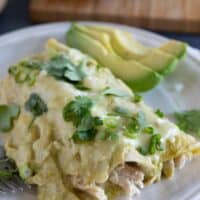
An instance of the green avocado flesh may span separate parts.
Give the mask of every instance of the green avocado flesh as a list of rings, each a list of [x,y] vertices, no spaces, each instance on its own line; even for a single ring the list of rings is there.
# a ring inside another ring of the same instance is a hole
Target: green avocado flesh
[[[71,29],[67,33],[67,44],[72,47],[79,49],[84,52],[95,58],[100,64],[111,69],[111,71],[129,85],[134,91],[141,92],[146,91],[152,88],[158,84],[162,78],[159,74],[150,69],[144,65],[134,60],[125,60],[115,53],[109,43],[107,45],[103,45],[103,42],[99,42],[97,35],[92,37],[91,34],[87,33],[79,28],[78,29],[76,25],[72,25]],[[110,38],[106,38],[104,42],[108,39]]]
[[[133,90],[138,91],[144,91],[148,90],[152,88],[165,76],[172,72],[176,67],[178,62],[186,53],[186,44],[178,41],[172,40],[168,42],[157,48],[150,48],[145,46],[133,38],[131,34],[127,32],[116,29],[116,28],[100,26],[89,26],[85,25],[73,24],[67,34],[67,41],[68,45],[79,49],[95,58],[100,64],[109,68],[113,71],[112,72],[128,84]]]
[[[163,45],[158,49],[162,50],[164,52],[168,53],[175,56],[176,58],[181,59],[186,55],[187,49],[187,44],[183,42],[181,42],[174,40],[172,40]]]
[[[110,36],[110,41],[111,45],[116,53],[120,56],[125,59],[131,59],[135,60],[157,72],[161,74],[162,75],[166,75],[173,71],[176,68],[178,61],[181,57],[179,55],[183,53],[181,52],[186,52],[185,44],[177,41],[171,41],[167,43],[159,48],[150,48],[146,47],[133,38],[131,34],[128,33],[114,28],[99,26],[86,26],[83,28],[87,29],[87,32],[91,32],[91,34],[95,32],[102,34]],[[101,37],[99,40],[101,41]]]
[[[118,29],[112,27],[98,26],[84,26],[91,30],[94,30],[102,33],[106,33],[110,35],[113,48],[121,55],[122,55],[127,59],[133,59],[133,58],[137,59],[147,54],[149,50],[156,49],[172,56],[176,57],[177,59],[181,59],[186,53],[187,49],[187,45],[186,43],[174,40],[171,40],[163,45],[157,48],[149,48],[140,43],[139,41],[135,40],[131,34],[127,32],[118,30]]]

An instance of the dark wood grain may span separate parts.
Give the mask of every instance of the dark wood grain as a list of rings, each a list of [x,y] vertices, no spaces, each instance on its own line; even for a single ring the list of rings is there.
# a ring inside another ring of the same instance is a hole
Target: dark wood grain
[[[35,22],[59,21],[70,20],[90,20],[107,21],[123,23],[136,26],[147,28],[154,30],[174,31],[179,32],[185,32],[200,33],[200,0],[31,0],[30,9],[30,13],[31,19]]]

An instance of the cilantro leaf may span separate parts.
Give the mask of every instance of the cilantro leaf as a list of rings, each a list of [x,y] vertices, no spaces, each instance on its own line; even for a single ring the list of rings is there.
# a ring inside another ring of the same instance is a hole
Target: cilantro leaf
[[[85,63],[83,60],[79,65],[75,67],[74,65],[72,69],[72,67],[65,71],[64,76],[66,78],[70,80],[71,81],[78,82],[82,80],[83,80],[84,76],[85,78],[84,66],[85,68]]]
[[[148,153],[148,149],[140,146],[136,149],[143,155],[147,155]]]
[[[66,80],[68,81],[77,82],[81,81],[85,77],[85,73],[84,69],[86,64],[86,61],[84,60],[77,65],[76,65],[70,61],[70,59],[65,56],[61,54],[52,58],[45,64],[44,69],[51,75],[58,79]]]
[[[89,141],[93,140],[96,135],[96,133],[95,129],[88,129],[90,130],[81,131],[77,131],[73,134],[72,138],[74,141],[76,143],[84,141]]]
[[[93,105],[93,101],[89,98],[85,96],[77,96],[75,100],[73,101],[72,101],[65,106],[63,110],[63,117],[65,121],[71,121],[77,126],[79,125],[83,117],[88,114],[90,110]]]
[[[12,128],[14,119],[16,119],[19,115],[20,111],[20,107],[15,104],[11,104],[13,105],[8,106],[10,105],[0,105],[0,131],[5,132],[9,131]]]
[[[163,118],[164,117],[164,113],[159,109],[158,108],[155,112],[155,113],[158,117]]]
[[[91,130],[93,128],[95,121],[94,123],[94,119],[89,112],[88,113],[84,115],[80,121],[80,122],[77,127],[77,130],[80,131],[84,131]]]
[[[74,125],[75,125],[77,129],[75,133],[73,134],[72,139],[75,141],[73,142],[89,141],[93,140],[96,135],[97,132],[96,127],[103,124],[101,119],[97,117],[93,117],[90,112],[93,105],[93,101],[89,98],[85,96],[78,96],[72,101],[67,104],[63,109],[63,117],[65,121],[72,121]]]
[[[46,103],[44,102],[38,94],[34,93],[32,93],[29,98],[25,103],[25,109],[30,112],[32,113],[33,117],[33,119],[30,124],[29,127],[30,128],[36,117],[38,117],[47,112],[48,110]]]
[[[122,90],[115,88],[106,87],[102,92],[102,95],[111,95],[121,97],[129,97],[130,95],[126,92],[125,92]]]
[[[85,68],[87,64],[87,59],[82,60],[79,64],[75,64],[66,56],[62,54],[59,54],[47,61],[40,61],[31,59],[22,61],[16,65],[10,67],[9,69],[9,73],[14,76],[17,83],[23,83],[27,82],[29,85],[33,85],[35,82],[36,77],[39,73],[40,70],[44,70],[48,72],[49,75],[53,76],[57,79],[74,82],[75,83],[82,81],[86,74],[85,73]]]
[[[198,135],[199,135],[200,127],[200,110],[187,110],[189,111],[179,112],[181,113],[176,113],[174,114],[176,121],[177,124],[180,128],[181,129],[186,132],[190,132],[195,133]]]

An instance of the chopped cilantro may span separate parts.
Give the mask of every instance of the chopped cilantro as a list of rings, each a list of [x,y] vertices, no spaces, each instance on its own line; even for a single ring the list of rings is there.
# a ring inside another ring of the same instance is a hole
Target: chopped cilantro
[[[63,117],[65,121],[72,121],[74,125],[75,125],[77,129],[72,138],[76,143],[78,142],[89,141],[93,140],[96,135],[97,132],[96,127],[102,125],[102,123],[103,123],[101,119],[97,117],[93,117],[90,112],[93,105],[93,101],[89,98],[85,96],[78,96],[72,101],[67,104],[63,109]]]
[[[85,76],[84,68],[85,68],[86,63],[84,60],[77,65],[74,64],[70,59],[65,56],[61,54],[59,55],[57,55],[49,60],[49,61],[45,63],[44,68],[48,73],[58,79],[74,82],[78,82],[82,80]]]
[[[46,112],[48,111],[47,105],[46,104],[41,98],[38,94],[34,93],[32,93],[29,98],[25,103],[25,109],[30,112],[32,113],[33,117],[33,118],[30,124],[29,125],[29,129],[33,123],[35,119],[35,118],[40,116]]]
[[[126,97],[131,96],[126,92],[125,92],[122,90],[115,88],[106,87],[102,92],[102,95],[111,95],[121,97]]]
[[[96,126],[99,126],[103,124],[102,120],[98,117],[95,117],[91,116],[90,112],[87,113],[83,116],[78,125],[77,128],[78,131],[85,131],[95,129]]]
[[[16,65],[10,67],[8,72],[14,76],[17,83],[22,83],[26,82],[30,85],[32,85],[35,83],[36,77],[39,73],[40,70],[44,70],[48,72],[49,75],[53,76],[57,79],[68,81],[75,83],[80,83],[80,81],[82,81],[86,74],[85,73],[85,68],[87,64],[87,59],[82,60],[79,64],[75,64],[66,56],[62,54],[60,54],[51,58],[50,60],[46,61],[39,61],[31,59],[22,61]]]
[[[97,117],[93,117],[94,123],[96,126],[100,126],[103,125],[103,120],[101,118]]]
[[[179,112],[181,113],[176,113],[174,114],[176,121],[177,124],[180,128],[181,129],[186,132],[196,133],[196,134],[200,136],[200,110],[188,110],[190,111]]]
[[[90,141],[94,139],[96,135],[96,133],[95,129],[89,129],[87,130],[81,131],[77,131],[73,134],[72,139],[73,139],[75,143],[86,141]]]
[[[156,115],[157,113],[157,117],[158,115],[161,119],[162,118],[164,117],[164,113],[159,109],[158,108],[155,112]]]
[[[74,100],[70,102],[64,107],[63,112],[63,117],[65,121],[72,121],[76,127],[81,123],[82,119],[83,118],[90,113],[90,110],[93,105],[93,101],[89,98],[85,96],[77,96]]]
[[[135,93],[133,101],[136,103],[137,103],[141,102],[142,98],[142,96],[136,93]]]
[[[13,123],[14,119],[16,119],[19,115],[20,111],[20,107],[18,105],[14,104],[10,105],[0,105],[0,131],[5,132],[9,131],[13,127]]]
[[[146,148],[144,148],[140,146],[140,147],[137,148],[138,151],[143,155],[147,155],[148,153],[148,149]]]

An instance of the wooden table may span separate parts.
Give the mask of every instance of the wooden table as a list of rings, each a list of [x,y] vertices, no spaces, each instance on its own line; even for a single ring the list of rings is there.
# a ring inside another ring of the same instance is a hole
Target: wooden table
[[[200,0],[31,0],[30,9],[31,19],[36,22],[56,21],[71,20],[94,20],[109,21],[121,23],[147,28],[154,30],[174,31],[179,32],[185,32],[200,33]]]

